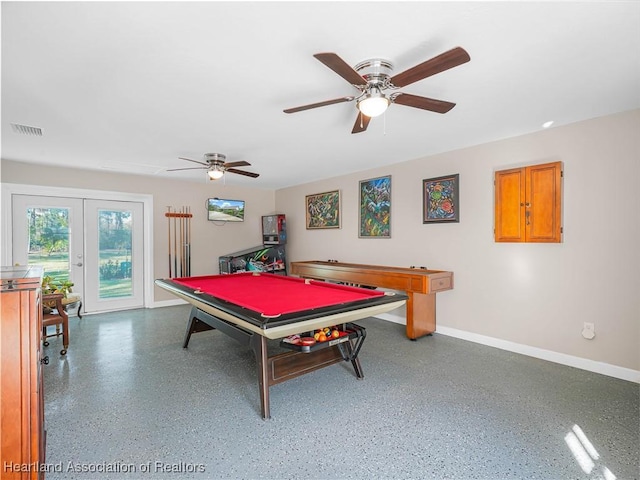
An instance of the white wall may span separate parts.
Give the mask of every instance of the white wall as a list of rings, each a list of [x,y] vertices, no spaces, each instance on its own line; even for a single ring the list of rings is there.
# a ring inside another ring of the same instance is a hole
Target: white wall
[[[153,195],[152,243],[153,253],[153,278],[168,278],[168,241],[167,220],[164,215],[168,205],[177,208],[189,206],[193,215],[191,223],[191,267],[192,275],[218,274],[218,257],[247,248],[261,245],[261,216],[274,213],[274,191],[226,185],[222,182],[193,182],[156,178],[146,176],[53,167],[2,160],[1,169],[3,184],[39,185],[43,195],[47,195],[47,186]],[[205,202],[210,197],[241,199],[246,200],[246,211],[245,222],[229,224],[207,221]],[[165,301],[176,301],[175,296],[155,286],[152,301],[146,301],[147,305]],[[3,262],[11,261],[3,247]],[[10,220],[3,215],[3,227]],[[9,229],[3,228],[3,233]]]
[[[636,110],[496,142],[285,189],[276,192],[276,210],[287,215],[289,261],[335,259],[348,262],[397,266],[423,266],[455,272],[455,289],[437,295],[437,322],[441,331],[456,332],[472,339],[485,338],[489,344],[519,345],[535,352],[551,352],[557,358],[564,356],[630,369],[632,378],[640,377],[640,305],[640,198],[638,191],[640,176],[640,111]],[[559,244],[507,244],[493,242],[494,170],[558,160],[564,162],[564,242]],[[392,221],[390,239],[358,239],[358,181],[384,175],[392,175]],[[460,224],[422,224],[422,179],[460,173]],[[305,195],[340,189],[342,196],[342,228],[338,230],[305,230]],[[580,336],[584,321],[595,323],[596,338],[589,341]],[[403,311],[394,320],[403,322]]]

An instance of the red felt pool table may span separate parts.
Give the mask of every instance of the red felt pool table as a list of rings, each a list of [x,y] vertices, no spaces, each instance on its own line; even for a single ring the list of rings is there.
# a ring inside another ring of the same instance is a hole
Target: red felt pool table
[[[351,322],[390,311],[403,305],[408,297],[403,295],[266,273],[240,273],[228,275],[216,275],[155,280],[156,285],[189,302],[192,306],[183,345],[186,349],[192,333],[215,328],[251,348],[256,356],[259,379],[262,418],[270,418],[269,387],[312,371],[343,361],[351,361],[357,377],[364,378],[358,355],[365,337],[365,329]],[[344,333],[338,338],[306,347],[280,342],[292,351],[269,356],[267,339],[279,339],[339,324]]]

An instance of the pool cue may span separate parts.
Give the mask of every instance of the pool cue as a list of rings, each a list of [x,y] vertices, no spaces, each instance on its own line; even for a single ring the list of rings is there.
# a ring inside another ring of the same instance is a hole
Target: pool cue
[[[186,218],[185,222],[186,226],[185,237],[185,252],[186,272],[186,276],[189,277],[190,275],[190,250],[189,239],[190,219],[188,211],[189,211],[189,207],[186,207],[185,210]]]
[[[189,270],[187,274],[190,278],[191,274],[191,207],[187,207],[187,210],[189,214],[187,222],[188,227],[187,232],[187,256],[189,263],[186,265],[189,265]]]
[[[174,246],[173,244],[174,252],[174,273],[176,277],[178,275],[177,260],[177,244],[176,246],[177,238],[177,229],[176,218],[174,214],[173,218],[174,226]]]
[[[172,207],[168,206],[168,210],[166,214],[164,215],[167,217],[168,225],[168,248],[169,270],[169,278],[173,277],[172,276],[171,261],[171,220],[169,216],[171,212],[171,208]]]
[[[187,243],[188,225],[187,220],[186,207],[183,207],[184,213],[184,229],[183,248],[184,256],[185,272],[185,276],[189,276],[188,272],[187,253]]]
[[[184,233],[183,231],[184,219],[182,215],[183,207],[181,207],[180,212],[179,220],[180,236],[179,234],[180,242],[179,248],[180,254],[180,265],[181,277],[185,276],[184,275],[184,257],[183,253],[184,247]]]
[[[181,276],[185,276],[184,273],[184,269],[185,265],[184,260],[184,216],[183,211],[184,213],[184,207],[181,207],[180,220],[180,254],[181,272]]]

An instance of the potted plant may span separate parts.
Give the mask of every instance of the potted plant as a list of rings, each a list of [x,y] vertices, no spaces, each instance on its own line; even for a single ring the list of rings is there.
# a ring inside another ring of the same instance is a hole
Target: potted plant
[[[72,288],[74,285],[74,283],[68,280],[56,282],[51,276],[44,276],[42,282],[42,294],[58,293],[62,293],[66,299],[68,294],[72,292]]]
[[[74,285],[74,283],[68,280],[61,281],[57,281],[50,276],[43,276],[42,283],[42,291],[43,295],[55,293],[59,293],[63,294],[63,298],[67,298],[68,294],[72,292],[72,288]],[[51,309],[52,305],[45,302],[43,306],[46,309]]]

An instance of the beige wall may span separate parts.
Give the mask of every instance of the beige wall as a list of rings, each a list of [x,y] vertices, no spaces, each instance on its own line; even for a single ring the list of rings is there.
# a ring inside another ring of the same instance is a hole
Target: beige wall
[[[1,179],[3,183],[81,188],[91,190],[145,194],[153,196],[153,222],[154,278],[168,277],[168,241],[167,220],[164,214],[169,206],[177,208],[190,205],[193,216],[191,225],[192,229],[191,249],[192,255],[191,267],[193,275],[218,273],[218,256],[261,245],[261,216],[274,213],[274,191],[225,185],[221,182],[191,182],[156,178],[138,175],[125,175],[112,173],[50,167],[1,160]],[[241,199],[246,200],[246,217],[243,223],[229,223],[211,222],[207,220],[205,202],[210,197]],[[175,300],[175,296],[154,286],[154,301]]]
[[[437,295],[437,320],[438,326],[640,371],[640,203],[638,189],[640,178],[640,111],[636,110],[483,145],[276,191],[276,210],[287,215],[289,261],[327,259],[372,264],[406,266],[414,265],[454,271],[456,289]],[[493,172],[499,169],[558,160],[564,162],[564,242],[560,244],[498,244],[493,241]],[[384,175],[392,175],[392,222],[390,239],[358,239],[358,181]],[[460,173],[461,221],[456,224],[422,224],[422,179]],[[305,230],[305,195],[339,189],[342,195],[342,228],[338,230]],[[590,341],[581,336],[583,322],[595,323],[596,338]],[[397,321],[403,322],[403,312],[398,312]]]
[[[31,165],[2,160],[0,181],[8,183],[73,187],[154,195],[154,278],[168,276],[165,207],[190,205],[193,212],[193,275],[218,273],[218,256],[260,244],[260,216],[274,212],[287,214],[289,260],[330,259],[373,264],[406,266],[415,265],[455,272],[455,289],[437,295],[437,314],[440,331],[454,331],[529,347],[592,361],[640,372],[640,248],[640,201],[637,187],[640,177],[640,111],[636,110],[448,153],[276,191],[159,179],[149,177]],[[564,161],[564,242],[560,244],[497,244],[493,242],[493,171],[505,168],[557,160]],[[392,174],[392,239],[358,239],[358,180]],[[457,224],[422,224],[422,179],[455,173],[460,173],[461,199],[461,221]],[[338,230],[305,230],[304,195],[336,189],[342,190],[342,228]],[[248,216],[244,223],[219,226],[206,221],[204,203],[209,196],[246,199]],[[595,323],[596,339],[589,341],[580,335],[583,322]],[[155,288],[155,302],[175,299],[170,294]],[[404,312],[398,312],[391,319],[402,323]]]

